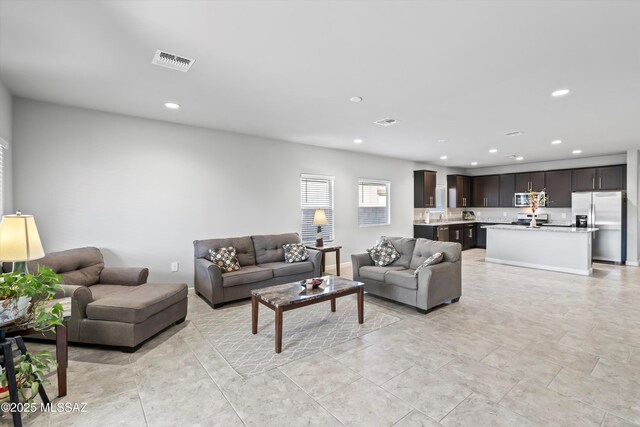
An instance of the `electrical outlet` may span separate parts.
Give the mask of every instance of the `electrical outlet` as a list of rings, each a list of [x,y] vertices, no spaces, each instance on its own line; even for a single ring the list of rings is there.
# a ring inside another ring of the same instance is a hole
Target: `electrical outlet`
[[[179,270],[179,263],[176,261],[171,263],[171,271],[174,272],[178,272]]]
[[[562,213],[562,218],[565,219],[566,219],[566,213]]]

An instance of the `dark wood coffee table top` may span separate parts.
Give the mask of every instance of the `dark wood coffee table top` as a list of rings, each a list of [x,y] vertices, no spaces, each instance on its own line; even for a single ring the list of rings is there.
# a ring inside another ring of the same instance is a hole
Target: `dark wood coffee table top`
[[[317,289],[308,290],[300,282],[296,282],[259,289],[251,291],[253,296],[276,307],[281,307],[299,304],[333,295],[338,296],[343,293],[353,293],[354,289],[364,287],[364,283],[354,281],[331,275],[322,276],[323,282]]]

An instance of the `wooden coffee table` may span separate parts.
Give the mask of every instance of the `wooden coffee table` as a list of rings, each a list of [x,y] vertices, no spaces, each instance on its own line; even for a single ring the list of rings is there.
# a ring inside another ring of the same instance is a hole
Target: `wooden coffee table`
[[[323,276],[324,282],[316,289],[308,290],[298,282],[264,288],[252,291],[252,333],[257,335],[258,321],[258,306],[259,302],[275,311],[275,352],[279,354],[282,350],[282,337],[283,313],[290,310],[330,300],[332,313],[336,311],[336,298],[357,293],[358,321],[361,325],[364,320],[364,283],[354,281],[335,276]]]

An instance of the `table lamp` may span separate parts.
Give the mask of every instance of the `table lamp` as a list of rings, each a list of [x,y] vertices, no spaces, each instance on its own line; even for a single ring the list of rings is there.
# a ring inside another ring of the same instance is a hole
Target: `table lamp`
[[[316,209],[313,220],[312,224],[317,226],[316,246],[323,247],[323,237],[321,225],[328,225],[328,222],[325,213],[323,209]]]
[[[13,263],[12,273],[28,273],[26,262],[32,260],[42,258],[45,254],[39,236],[34,217],[31,215],[22,215],[19,210],[15,215],[4,215],[0,224],[0,260]]]

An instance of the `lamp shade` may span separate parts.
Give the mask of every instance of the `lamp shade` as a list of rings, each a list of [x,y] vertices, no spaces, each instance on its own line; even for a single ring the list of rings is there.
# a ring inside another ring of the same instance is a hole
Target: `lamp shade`
[[[315,213],[314,214],[313,222],[312,224],[317,226],[328,225],[328,222],[325,213],[323,209],[316,209]]]
[[[22,262],[42,258],[45,254],[40,239],[34,217],[31,215],[22,215],[19,213],[15,215],[4,215],[0,224],[0,260],[8,262]]]

